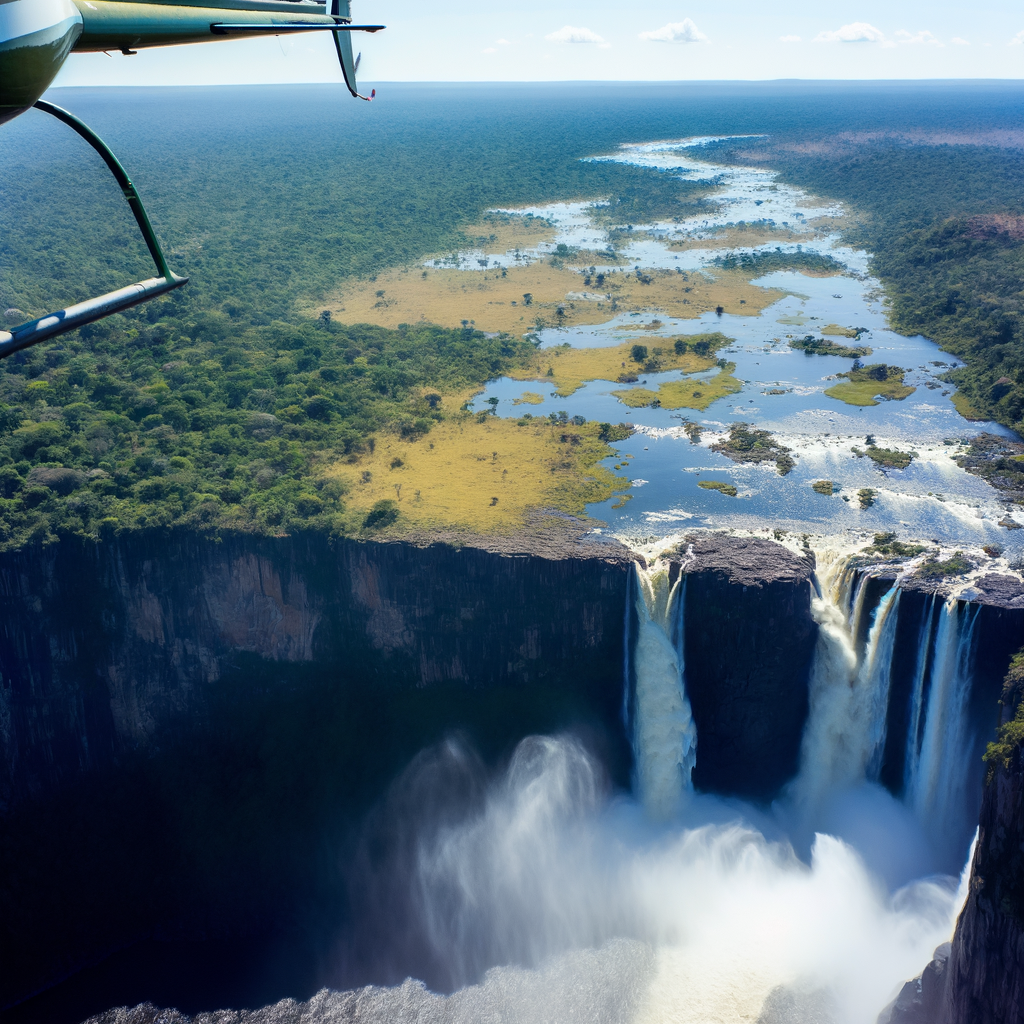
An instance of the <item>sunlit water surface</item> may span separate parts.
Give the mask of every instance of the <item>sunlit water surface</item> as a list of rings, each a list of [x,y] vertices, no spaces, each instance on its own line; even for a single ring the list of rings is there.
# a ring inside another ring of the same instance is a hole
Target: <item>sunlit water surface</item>
[[[637,240],[616,250],[623,262],[594,263],[598,270],[669,269],[715,271],[713,260],[724,255],[782,248],[829,255],[845,268],[843,276],[815,277],[792,271],[771,273],[754,282],[787,294],[757,315],[705,315],[683,321],[661,314],[623,314],[603,325],[545,329],[539,332],[542,346],[595,347],[720,331],[735,341],[718,355],[734,363],[743,390],[714,402],[706,411],[627,408],[613,395],[623,384],[594,380],[567,398],[544,392],[541,404],[515,405],[515,399],[539,386],[505,378],[492,382],[475,406],[497,397],[499,416],[566,414],[604,422],[630,422],[638,431],[605,464],[611,469],[628,460],[629,501],[614,498],[589,508],[612,532],[628,537],[666,536],[688,526],[775,529],[822,534],[889,531],[950,545],[1001,544],[1012,558],[1024,550],[1024,543],[998,523],[1007,517],[1023,520],[990,485],[960,469],[955,460],[972,437],[983,431],[1013,436],[999,424],[966,421],[950,401],[954,390],[940,375],[961,364],[924,337],[904,337],[889,329],[880,283],[867,273],[868,254],[843,245],[835,223],[844,211],[783,183],[770,171],[717,165],[698,159],[708,138],[675,142],[626,145],[607,159],[655,167],[715,185],[716,213],[681,221],[633,226]],[[830,324],[867,329],[855,343],[874,350],[864,362],[883,362],[908,369],[906,382],[917,389],[908,399],[855,408],[823,394],[853,364],[850,359],[805,354],[787,344]],[[465,272],[544,258],[560,244],[600,251],[607,250],[609,234],[593,220],[588,203],[558,203],[519,211],[545,217],[557,227],[557,237],[535,249],[487,257],[476,251],[458,254]],[[737,421],[771,430],[796,457],[796,468],[783,478],[771,463],[740,465],[709,449]],[[742,222],[767,222],[797,234],[793,240],[743,248],[699,247],[727,226]],[[878,446],[912,451],[916,458],[907,470],[883,469],[851,451],[872,436]],[[642,375],[635,386],[652,388],[684,376],[678,371]],[[701,479],[731,483],[739,490],[736,498],[697,486]],[[693,444],[681,426],[688,419],[705,428],[701,443]],[[839,492],[828,498],[811,491],[812,482],[831,479]],[[856,495],[862,487],[876,490],[875,504],[863,509]],[[681,252],[671,251],[671,242],[697,244]]]

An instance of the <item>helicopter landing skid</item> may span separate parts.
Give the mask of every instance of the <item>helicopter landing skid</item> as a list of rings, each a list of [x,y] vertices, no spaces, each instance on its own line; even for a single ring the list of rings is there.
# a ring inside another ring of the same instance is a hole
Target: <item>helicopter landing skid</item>
[[[157,269],[158,276],[74,305],[21,325],[9,331],[0,330],[0,359],[29,347],[137,305],[188,284],[188,278],[177,276],[170,270],[138,193],[123,167],[106,144],[87,125],[62,108],[40,99],[33,106],[50,114],[69,126],[96,150],[115,177],[134,215]]]

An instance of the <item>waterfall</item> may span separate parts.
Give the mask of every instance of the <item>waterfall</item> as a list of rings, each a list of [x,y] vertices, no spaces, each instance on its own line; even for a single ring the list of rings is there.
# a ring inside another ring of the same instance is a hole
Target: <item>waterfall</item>
[[[810,708],[801,746],[800,772],[794,784],[798,801],[809,809],[819,806],[825,795],[845,773],[845,764],[848,760],[843,749],[847,736],[849,706],[856,669],[856,658],[845,615],[829,597],[812,599],[812,614],[819,627],[818,637],[810,679],[809,694]]]
[[[867,777],[872,781],[877,781],[881,772],[886,736],[892,669],[892,661],[895,644],[901,591],[895,584],[883,597],[876,612],[870,633],[862,673],[865,677],[864,686],[870,702],[868,710],[867,753]]]
[[[672,586],[666,566],[657,563],[648,571],[635,566],[638,627],[634,652],[635,699],[634,716],[634,743],[640,800],[650,815],[663,820],[672,816],[686,792],[692,790],[691,775],[696,759],[697,736],[689,702],[685,693],[682,630],[684,575]]]
[[[859,784],[866,777],[877,778],[884,746],[893,653],[898,619],[899,591],[894,583],[874,610],[863,657],[858,658],[857,641],[868,588],[864,579],[852,584],[849,564],[840,564],[827,571],[821,598],[812,598],[812,615],[820,627],[810,681],[810,709],[802,743],[800,772],[794,784],[794,794],[805,811],[813,815],[832,791]],[[843,613],[841,604],[850,608],[849,616]]]
[[[631,687],[631,624],[634,582],[634,574],[628,574],[626,581],[626,595],[624,611],[623,640],[623,691],[621,713],[622,722],[627,736],[631,735],[631,720],[630,709]]]
[[[980,608],[960,609],[959,602],[952,597],[944,604],[935,637],[934,653],[920,748],[910,765],[906,801],[937,848],[946,849],[959,842],[965,821],[970,773],[971,738],[968,726],[968,704],[971,688],[974,629]]]
[[[867,584],[868,577],[862,574],[857,580],[854,592],[854,596],[849,625],[852,641],[856,650],[860,637],[861,621],[863,616],[864,604],[868,589]]]
[[[894,583],[872,611],[868,602],[869,576],[857,578],[849,563],[837,559],[824,570],[820,597],[812,600],[812,614],[820,629],[810,681],[810,709],[802,743],[800,771],[792,789],[808,823],[827,805],[830,793],[880,778],[885,747],[892,685],[892,668],[902,591]],[[933,596],[919,628],[905,744],[903,800],[920,825],[943,867],[960,862],[971,814],[970,785],[976,773],[968,707],[971,690],[974,629],[979,610],[951,599],[941,606]],[[862,647],[866,615],[869,626]]]
[[[904,792],[909,793],[912,787],[912,781],[920,751],[925,682],[929,665],[929,656],[932,627],[937,596],[933,595],[924,613],[919,631],[914,680],[911,692],[909,716],[904,761]]]

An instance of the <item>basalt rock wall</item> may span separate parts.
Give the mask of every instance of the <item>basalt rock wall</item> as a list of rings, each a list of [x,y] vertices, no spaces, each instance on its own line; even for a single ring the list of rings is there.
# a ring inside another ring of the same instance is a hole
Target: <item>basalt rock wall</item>
[[[362,816],[416,752],[454,732],[464,733],[488,764],[497,765],[526,734],[572,729],[601,756],[613,785],[629,786],[632,758],[622,716],[627,604],[633,556],[616,544],[522,553],[438,544],[331,542],[319,537],[205,539],[187,534],[142,534],[95,544],[70,541],[0,556],[0,900],[0,1005],[15,1002],[111,951],[154,938],[179,941],[289,929],[317,950],[330,947],[332,929],[346,916],[345,857]],[[687,555],[687,642],[700,744],[696,780],[704,789],[766,797],[793,772],[807,705],[805,669],[813,642],[807,565],[778,545],[704,538]]]
[[[773,542],[703,534],[688,538],[678,569],[686,575],[684,617],[687,690],[697,728],[698,747],[693,779],[696,788],[763,801],[771,800],[798,769],[801,736],[808,711],[808,682],[817,634],[810,607],[813,556],[800,556]]]
[[[219,542],[174,535],[133,537],[99,545],[69,542],[0,557],[0,808],[55,790],[82,773],[113,765],[128,752],[161,745],[173,732],[192,730],[207,718],[224,688],[224,680],[244,665],[275,666],[278,673],[316,664],[346,685],[376,690],[384,701],[395,688],[571,685],[587,692],[599,718],[618,705],[627,560],[622,549],[610,549],[609,559],[508,557],[470,548],[341,542],[332,545],[318,538],[229,538]]]
[[[957,924],[947,971],[944,1014],[940,1024],[1020,1024],[1024,1019],[1024,752],[1019,741],[1006,763],[996,763],[985,790],[967,900]]]

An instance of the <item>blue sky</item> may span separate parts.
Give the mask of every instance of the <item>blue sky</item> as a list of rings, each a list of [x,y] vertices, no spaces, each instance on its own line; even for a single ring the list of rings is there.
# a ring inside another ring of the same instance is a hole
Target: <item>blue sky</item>
[[[450,0],[430,5],[419,0],[353,0],[355,19],[388,24],[387,32],[359,39],[364,55],[360,79],[367,81],[484,81],[937,78],[1019,78],[1024,70],[1024,4],[999,0],[974,8],[940,2],[755,2],[751,0],[702,0],[690,3],[629,3],[595,0],[587,5],[529,0],[499,4],[485,0]],[[330,40],[324,36],[238,41],[140,52],[137,56],[73,55],[62,72],[57,85],[143,85],[337,81],[339,74]]]

